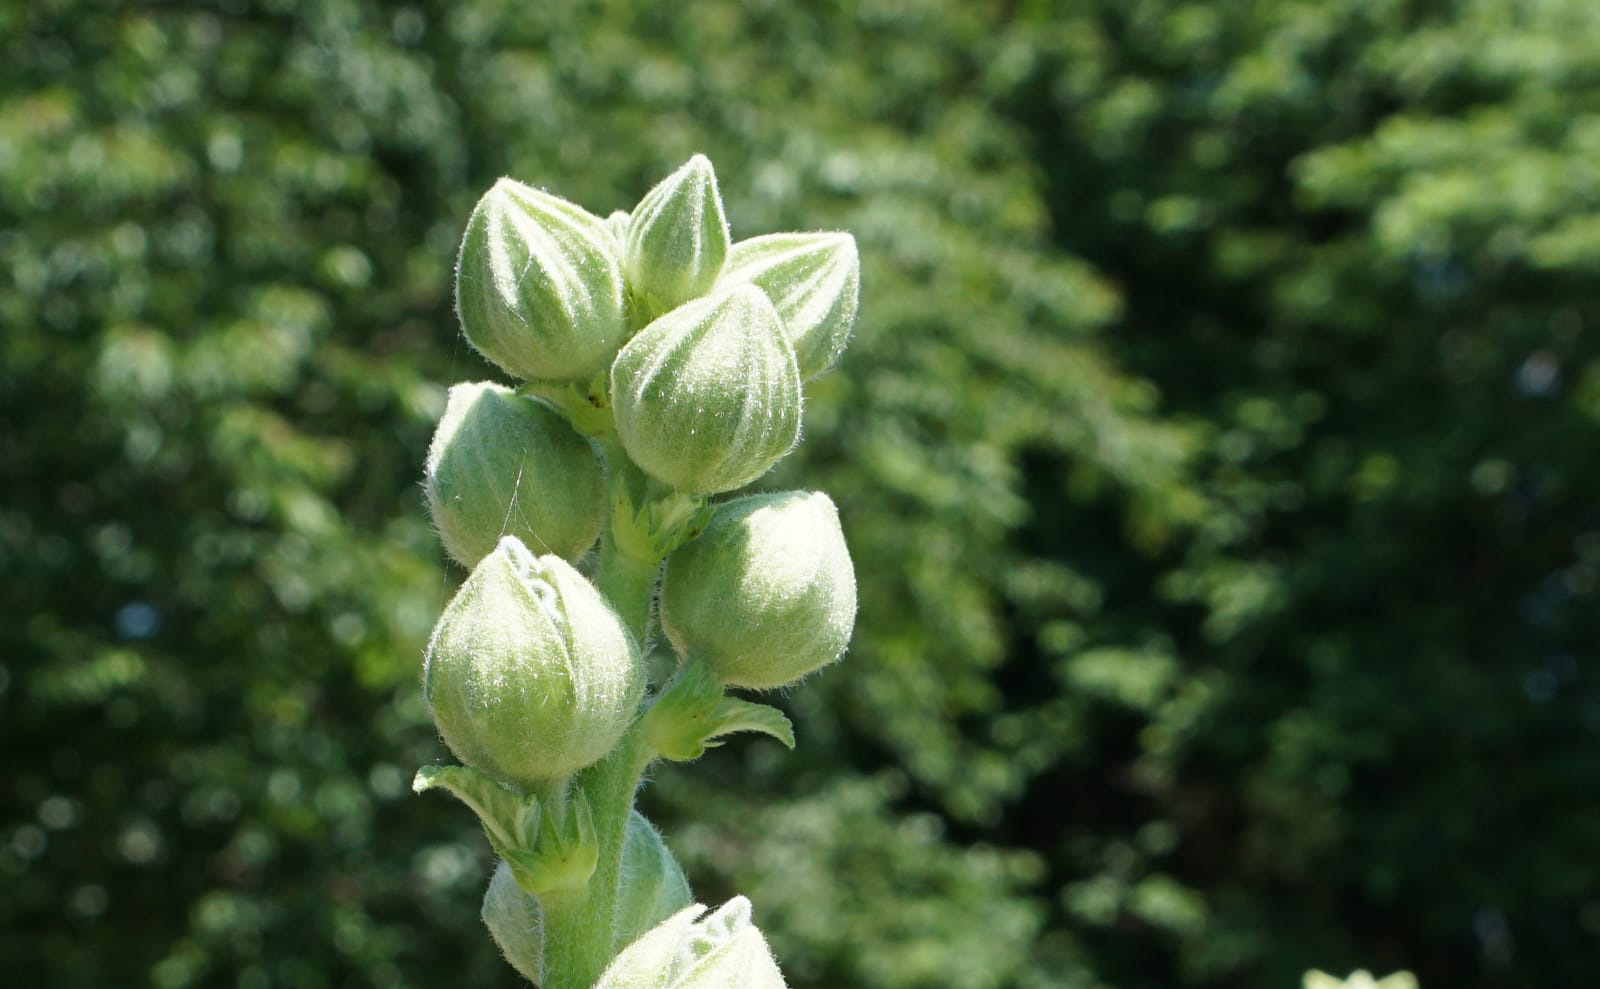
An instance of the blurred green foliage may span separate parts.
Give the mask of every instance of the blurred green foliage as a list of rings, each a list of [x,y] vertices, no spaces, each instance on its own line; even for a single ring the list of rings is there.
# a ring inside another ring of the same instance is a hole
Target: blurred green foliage
[[[0,969],[16,984],[262,987],[516,985],[475,918],[490,863],[470,817],[407,792],[414,766],[440,759],[415,684],[421,644],[454,584],[420,509],[419,467],[448,382],[492,375],[459,338],[450,306],[452,255],[473,200],[505,173],[607,213],[698,150],[716,161],[737,236],[826,226],[854,231],[863,250],[863,322],[841,370],[812,385],[802,454],[767,480],[827,489],[839,503],[863,585],[858,637],[847,661],[778,700],[797,721],[799,753],[747,741],[659,773],[645,800],[706,901],[747,892],[795,987],[1295,986],[1303,969],[1413,969],[1424,986],[1583,985],[1600,942],[1600,695],[1593,666],[1600,551],[1600,342],[1600,8],[1585,0],[967,3],[587,2],[272,0],[160,5],[35,0],[0,7],[0,698]]]

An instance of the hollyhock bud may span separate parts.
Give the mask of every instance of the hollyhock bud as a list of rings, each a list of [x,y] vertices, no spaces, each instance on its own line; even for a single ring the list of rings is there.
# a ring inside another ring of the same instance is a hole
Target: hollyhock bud
[[[756,285],[768,295],[784,324],[787,335],[796,353],[802,381],[814,378],[830,368],[846,346],[856,318],[859,296],[859,260],[854,239],[849,233],[782,233],[753,238],[734,244],[718,287],[747,283]]]
[[[764,294],[753,286],[741,286],[729,292],[681,306],[642,329],[620,352],[611,369],[612,406],[618,436],[630,459],[651,476],[685,493],[713,494],[738,488],[762,475],[795,446],[799,439],[802,401],[798,368],[778,315]]]
[[[709,291],[721,272],[730,248],[730,235],[713,167],[707,157],[697,154],[646,194],[629,216],[624,256],[627,284],[650,316],[661,314]]]
[[[789,684],[839,658],[853,631],[857,600],[854,572],[834,504],[822,493],[788,492],[747,496],[722,504],[701,536],[669,556],[662,581],[660,608],[663,630],[681,656],[705,663],[723,684],[762,689]]]
[[[638,649],[618,617],[590,582],[557,555],[534,556],[516,537],[507,536],[475,568],[444,611],[429,643],[423,676],[423,693],[443,740],[463,763],[524,791],[562,779],[600,759],[611,750],[635,716],[644,685],[644,670]]]
[[[450,389],[446,410],[429,449],[425,470],[425,489],[431,515],[449,555],[468,569],[493,550],[502,535],[515,535],[525,544],[574,562],[588,550],[600,532],[607,504],[603,470],[595,448],[548,405],[493,383],[458,384]]]
[[[509,179],[501,179],[479,202],[468,223],[458,263],[456,293],[458,311],[465,335],[475,348],[508,373],[525,380],[587,382],[606,368],[628,333],[624,301],[624,282],[615,242],[604,221],[568,201]]]
[[[751,906],[747,899],[738,895],[716,911],[703,917],[707,908],[699,904],[685,908],[648,932],[615,958],[593,989],[785,989],[785,982],[760,931],[751,922]]]

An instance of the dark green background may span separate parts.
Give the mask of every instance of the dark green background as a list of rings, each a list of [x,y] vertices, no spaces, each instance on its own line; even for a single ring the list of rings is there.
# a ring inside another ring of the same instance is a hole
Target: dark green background
[[[1588,986],[1600,948],[1600,671],[1595,654],[1600,527],[1600,10],[1591,0],[1152,2],[359,2],[156,4],[31,0],[0,7],[0,979],[26,987],[515,986],[475,918],[490,858],[468,812],[407,790],[415,766],[443,757],[418,697],[420,646],[455,582],[421,510],[420,465],[447,383],[492,374],[459,337],[450,306],[453,254],[472,202],[506,173],[607,213],[699,150],[716,162],[736,237],[787,229],[848,228],[863,253],[863,318],[841,369],[810,388],[805,446],[763,485],[823,487],[839,502],[862,583],[861,621],[847,661],[777,699],[797,722],[799,752],[744,738],[691,767],[663,769],[644,799],[704,900],[748,893],[794,988],[1295,987],[1303,969],[1413,968],[1425,989]]]

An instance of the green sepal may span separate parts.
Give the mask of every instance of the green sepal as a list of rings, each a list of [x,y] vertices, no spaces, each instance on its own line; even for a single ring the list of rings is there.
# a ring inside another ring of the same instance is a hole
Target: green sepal
[[[652,563],[660,562],[675,550],[700,534],[713,518],[715,508],[704,495],[674,490],[651,479],[626,459],[626,454],[614,447],[608,456],[611,466],[611,515],[612,537],[621,551],[632,558]]]
[[[520,389],[524,393],[542,398],[554,406],[577,432],[596,439],[603,439],[615,433],[608,392],[609,368],[597,374],[587,385],[577,382],[554,382],[548,381],[528,382]]]
[[[589,801],[581,791],[575,794],[558,810],[533,794],[523,795],[479,771],[468,766],[428,766],[418,770],[412,789],[419,793],[436,788],[445,789],[473,809],[484,828],[494,852],[509,865],[519,887],[532,896],[584,886],[598,863],[598,841]]]
[[[673,761],[686,761],[698,758],[709,748],[721,745],[716,739],[730,734],[747,731],[767,734],[792,749],[796,746],[792,725],[784,714],[776,708],[728,696],[711,671],[702,664],[692,661],[682,667],[643,717],[641,727],[644,739],[658,755]]]
[[[588,797],[580,791],[572,796],[558,812],[549,803],[545,805],[539,842],[532,850],[518,849],[503,857],[511,866],[519,886],[532,895],[544,895],[555,891],[577,889],[584,886],[598,865],[599,845]]]
[[[531,848],[535,846],[541,829],[541,817],[538,798],[533,795],[523,795],[475,769],[465,766],[425,766],[418,770],[413,782],[413,791],[419,794],[434,788],[445,789],[472,809],[479,819],[497,853],[504,849]]]

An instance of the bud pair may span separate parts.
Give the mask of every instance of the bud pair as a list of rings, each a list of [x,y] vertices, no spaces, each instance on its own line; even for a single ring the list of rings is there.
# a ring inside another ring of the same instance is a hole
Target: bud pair
[[[852,634],[857,604],[855,575],[834,504],[822,493],[789,492],[745,497],[722,504],[701,536],[669,556],[662,580],[660,607],[662,626],[679,655],[706,664],[721,682],[734,686],[764,689],[786,685],[838,659]]]
[[[429,450],[425,470],[425,489],[432,517],[450,557],[470,569],[492,550],[503,535],[516,536],[525,544],[576,562],[595,541],[603,524],[606,505],[604,474],[595,448],[548,405],[489,382],[456,385],[450,389],[447,406]]]
[[[563,779],[603,757],[614,747],[636,714],[646,679],[637,647],[615,613],[589,581],[556,555],[534,556],[517,538],[507,536],[475,569],[446,608],[429,643],[423,674],[423,693],[443,740],[463,763],[525,791]]]

